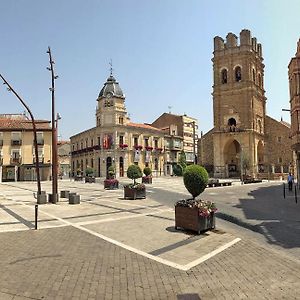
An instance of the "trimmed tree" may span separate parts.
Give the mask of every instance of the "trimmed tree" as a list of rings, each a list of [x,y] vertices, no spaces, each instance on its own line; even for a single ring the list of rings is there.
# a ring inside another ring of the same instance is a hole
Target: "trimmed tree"
[[[182,150],[179,155],[178,163],[181,167],[182,166],[183,171],[184,171],[187,165],[186,160],[186,156],[184,151]]]
[[[208,174],[206,170],[206,169],[201,166],[197,165],[190,165],[186,167],[186,168],[183,175],[184,184],[189,193],[192,195],[193,199],[194,199],[204,191],[208,183]]]
[[[134,186],[136,183],[136,179],[141,178],[142,176],[142,172],[139,166],[134,164],[132,165],[130,165],[127,170],[127,177],[133,180],[134,182]]]
[[[143,171],[143,172],[145,175],[146,176],[150,176],[152,173],[152,171],[150,167],[145,167]]]

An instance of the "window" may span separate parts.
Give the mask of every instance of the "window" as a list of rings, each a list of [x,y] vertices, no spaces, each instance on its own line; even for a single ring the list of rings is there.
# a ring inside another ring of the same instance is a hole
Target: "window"
[[[73,143],[72,147],[72,151],[75,151],[75,145]]]
[[[149,146],[149,140],[150,139],[146,138],[144,140],[144,146],[147,147]]]
[[[20,150],[18,149],[13,149],[11,153],[11,159],[13,163],[19,163],[21,155],[20,154]]]
[[[124,138],[121,134],[119,137],[119,145],[123,145],[124,143]]]
[[[11,145],[20,145],[22,144],[21,139],[21,132],[12,132],[11,135]]]
[[[255,71],[256,70],[252,69],[252,79],[255,84],[256,82],[255,77],[256,79]]]
[[[221,72],[221,80],[222,84],[227,84],[227,70],[225,69],[224,68]]]
[[[91,160],[91,168],[94,168],[94,161],[92,157]]]
[[[95,146],[94,145],[94,142],[92,138],[91,140],[91,147]]]
[[[138,146],[138,137],[134,137],[134,146]]]
[[[241,67],[239,66],[238,65],[235,69],[235,78],[236,82],[240,82],[242,78],[241,73]]]
[[[86,164],[86,168],[88,165],[88,159],[86,159],[86,163],[85,161]]]
[[[258,83],[261,88],[262,88],[262,80],[260,72],[258,75]]]
[[[88,148],[88,139],[86,139],[85,148]]]
[[[156,138],[154,141],[154,147],[157,148],[158,148],[158,140]]]
[[[278,137],[277,138],[278,142],[281,143],[281,136],[280,136]]]
[[[282,157],[279,157],[278,160],[279,163],[282,163]]]
[[[123,117],[119,117],[119,124],[122,125],[124,124],[124,120]]]
[[[100,147],[101,141],[100,143],[101,140],[99,135],[97,138],[98,144]]]
[[[40,145],[44,145],[44,139],[43,132],[37,132],[37,144]]]
[[[83,142],[81,142],[81,149],[83,149]]]

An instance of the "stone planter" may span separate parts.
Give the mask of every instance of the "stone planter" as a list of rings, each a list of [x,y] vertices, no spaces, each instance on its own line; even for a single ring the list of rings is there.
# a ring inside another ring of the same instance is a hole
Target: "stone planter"
[[[148,184],[152,184],[152,176],[146,176],[142,177],[142,183]]]
[[[84,178],[80,175],[77,175],[74,177],[74,181],[82,181],[83,179]]]
[[[141,189],[134,188],[130,188],[126,186],[124,186],[124,198],[127,199],[135,200],[136,199],[145,199],[146,197],[146,190],[145,188]]]
[[[114,179],[105,179],[104,182],[104,188],[107,189],[113,190],[114,189],[118,189],[119,185],[119,184],[118,180]]]
[[[80,204],[80,195],[78,195],[75,193],[69,193],[69,204]]]
[[[60,197],[63,198],[69,198],[69,193],[71,193],[67,190],[62,190],[60,193]]]
[[[41,194],[37,194],[37,204],[46,204],[47,202],[47,195],[45,191],[41,191]]]
[[[85,183],[95,183],[95,177],[87,177],[89,176],[85,177]]]
[[[198,208],[193,208],[180,206],[176,206],[178,207],[175,207],[175,230],[179,227],[188,230],[196,231],[199,235],[202,231],[205,231],[209,229],[214,229],[215,227],[215,215],[216,214],[212,213],[207,217],[199,216],[199,213]]]
[[[59,201],[59,197],[58,194],[48,194],[48,202],[51,203],[55,204]]]

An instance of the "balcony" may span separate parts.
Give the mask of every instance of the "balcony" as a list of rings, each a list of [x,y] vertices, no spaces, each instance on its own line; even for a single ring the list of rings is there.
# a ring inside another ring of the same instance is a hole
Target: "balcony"
[[[39,162],[40,163],[44,163],[44,156],[43,158],[42,156],[38,158]],[[35,165],[36,161],[36,157],[33,157],[33,162]]]
[[[11,140],[11,145],[14,146],[21,146],[22,144],[22,140]]]
[[[12,165],[16,165],[21,164],[21,157],[14,157],[16,158],[11,158],[10,161],[11,166]]]

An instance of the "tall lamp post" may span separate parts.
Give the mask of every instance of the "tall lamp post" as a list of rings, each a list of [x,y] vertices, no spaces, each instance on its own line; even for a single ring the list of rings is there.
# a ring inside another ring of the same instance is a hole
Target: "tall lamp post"
[[[51,91],[52,107],[52,121],[51,119],[52,127],[52,195],[49,195],[50,198],[49,201],[55,204],[58,200],[58,178],[57,161],[58,163],[57,156],[57,121],[55,118],[55,80],[59,77],[54,74],[54,68],[53,66],[55,62],[53,61],[50,47],[49,46],[47,52],[49,55],[49,59],[50,67],[46,68],[51,72],[51,87],[48,89]]]
[[[32,121],[33,131],[34,139],[35,157],[36,157],[35,161],[35,165],[37,181],[37,186],[38,192],[37,191],[38,198],[37,196],[37,201],[38,203],[41,196],[41,185],[40,181],[39,162],[38,149],[37,140],[37,136],[35,120],[33,115],[31,111],[27,105],[23,100],[12,87],[0,73],[1,80],[2,79],[3,80],[3,84],[8,86],[8,91],[10,91],[14,93],[14,94],[22,104],[25,108],[29,114]]]

